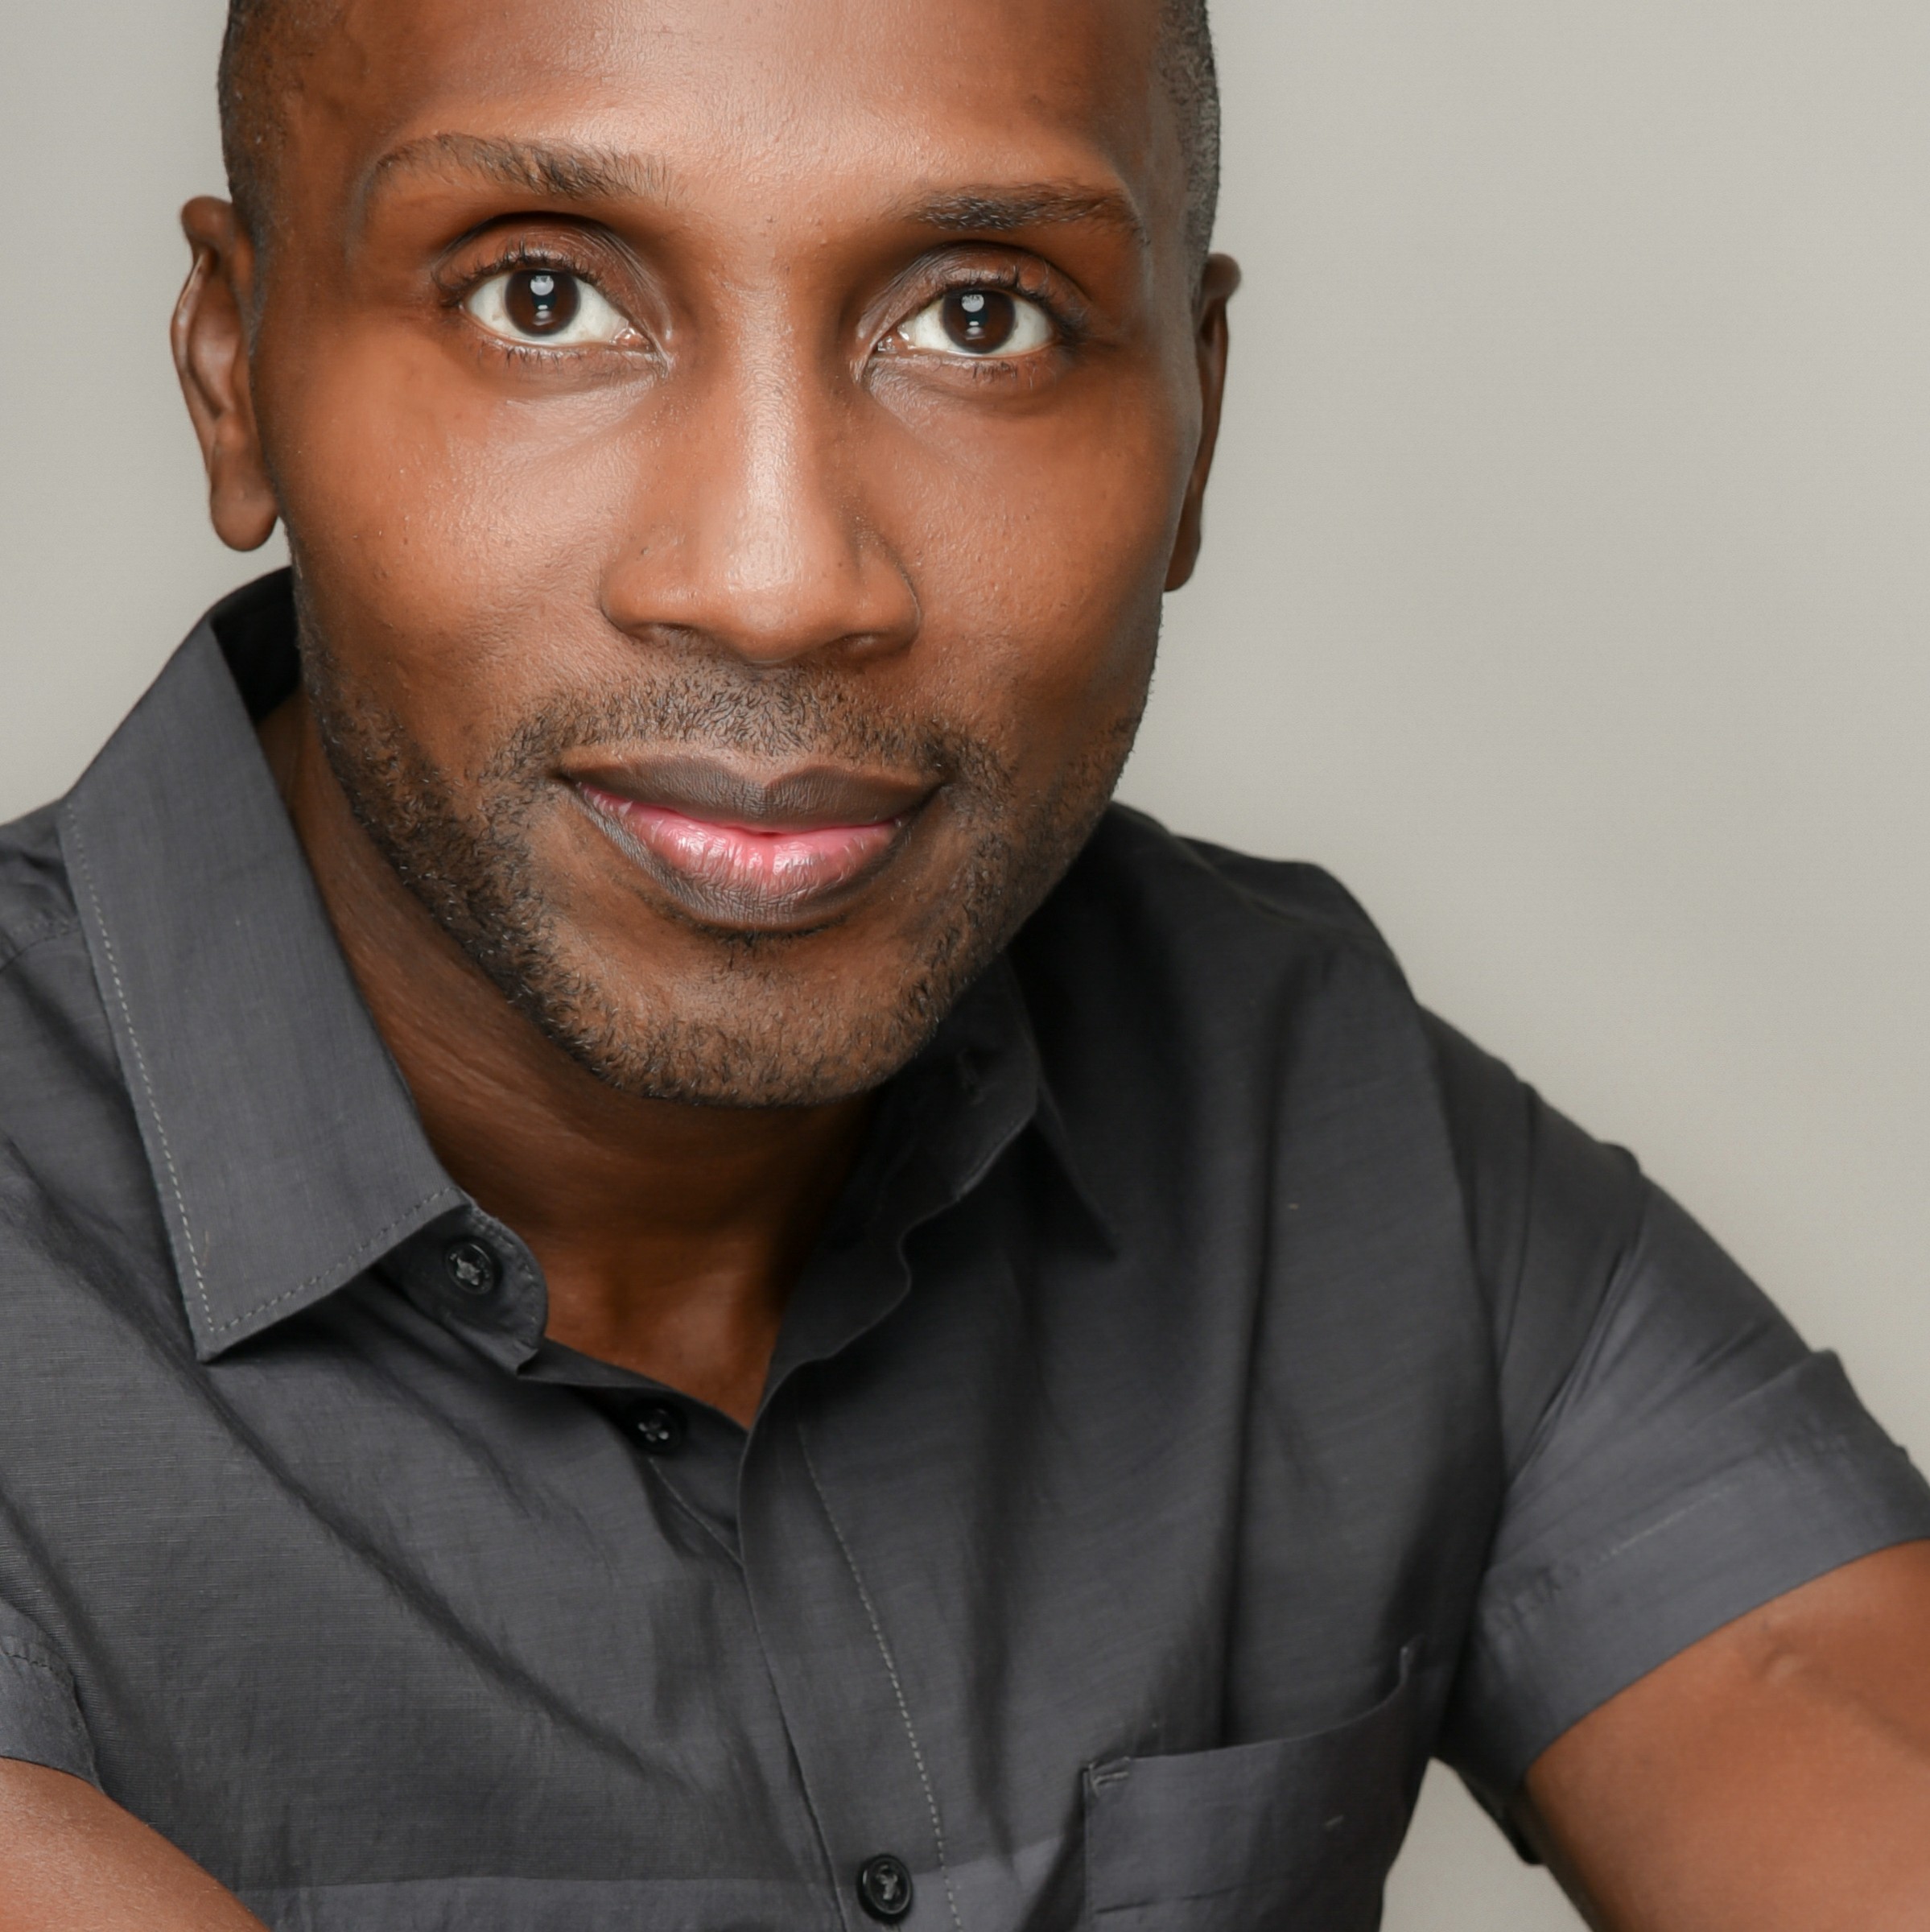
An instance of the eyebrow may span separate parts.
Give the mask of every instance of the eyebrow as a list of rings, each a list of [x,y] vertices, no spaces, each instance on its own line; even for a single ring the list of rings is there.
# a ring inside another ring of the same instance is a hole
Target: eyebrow
[[[390,181],[414,175],[477,176],[504,188],[567,202],[669,199],[671,187],[667,171],[654,159],[616,151],[455,133],[443,133],[414,138],[384,155],[369,169],[357,200],[364,208]],[[1038,228],[1092,223],[1118,229],[1142,249],[1149,244],[1148,228],[1130,200],[1121,192],[1050,181],[1010,186],[978,185],[949,191],[899,207],[899,219],[949,233],[1008,233]]]
[[[1128,196],[1115,190],[1094,190],[1062,183],[1040,183],[1013,187],[976,187],[951,192],[902,209],[904,218],[948,233],[1008,233],[1035,228],[1090,223],[1116,228],[1143,248],[1149,242],[1145,224]]]
[[[359,197],[364,206],[392,180],[411,175],[464,174],[481,178],[502,187],[570,202],[666,198],[669,185],[666,171],[650,158],[569,144],[539,143],[445,132],[413,139],[382,155],[369,169]]]

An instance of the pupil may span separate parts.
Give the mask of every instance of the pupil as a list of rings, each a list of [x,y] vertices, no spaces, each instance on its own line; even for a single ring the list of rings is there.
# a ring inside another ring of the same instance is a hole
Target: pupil
[[[578,312],[581,300],[575,277],[541,270],[518,271],[509,278],[505,293],[505,308],[510,320],[520,332],[532,335],[555,334],[567,326]]]
[[[995,291],[972,290],[954,292],[946,297],[942,313],[946,332],[956,347],[979,353],[993,352],[1004,346],[1016,332],[1017,303],[1010,295]]]

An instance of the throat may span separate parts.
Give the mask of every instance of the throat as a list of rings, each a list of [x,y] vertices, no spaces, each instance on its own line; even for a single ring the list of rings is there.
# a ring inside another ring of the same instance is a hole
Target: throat
[[[637,1373],[707,1405],[748,1430],[761,1404],[796,1273],[711,1264],[696,1274],[666,1256],[659,1269],[637,1268],[634,1256],[620,1275],[546,1260],[538,1249],[550,1288],[548,1337],[581,1354]]]

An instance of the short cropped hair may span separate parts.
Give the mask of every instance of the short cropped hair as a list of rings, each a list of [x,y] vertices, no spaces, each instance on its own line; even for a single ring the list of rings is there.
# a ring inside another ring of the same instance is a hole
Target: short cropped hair
[[[328,31],[337,0],[230,0],[219,68],[218,95],[223,153],[232,197],[244,228],[260,243],[269,241],[279,151],[282,106],[288,89],[297,84],[299,61]],[[1197,272],[1210,249],[1218,200],[1220,167],[1220,109],[1207,0],[1161,0],[1160,71],[1176,111],[1186,175],[1186,237]]]
[[[1174,109],[1182,149],[1186,183],[1186,236],[1196,272],[1203,266],[1211,246],[1219,200],[1221,166],[1221,111],[1216,64],[1206,0],[1163,0],[1160,58],[1161,75]]]

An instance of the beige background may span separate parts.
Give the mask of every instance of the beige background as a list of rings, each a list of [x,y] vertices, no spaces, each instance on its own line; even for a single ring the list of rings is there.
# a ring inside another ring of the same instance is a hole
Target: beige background
[[[1930,1459],[1930,795],[1917,746],[1930,715],[1930,143],[1924,132],[1930,7],[1907,0],[1219,0],[1230,148],[1223,242],[1246,259],[1231,411],[1201,579],[1173,602],[1156,700],[1127,792],[1190,831],[1334,866],[1383,920],[1421,992],[1599,1132],[1632,1143],[1851,1371],[1890,1427]],[[206,601],[258,567],[222,552],[204,527],[199,475],[164,354],[164,320],[183,261],[171,213],[185,194],[219,184],[211,95],[218,0],[73,0],[9,6],[0,35],[0,160],[10,193],[0,444],[0,815],[64,788]],[[1577,1922],[1437,1776],[1394,1884],[1394,1932],[1525,1932]]]

